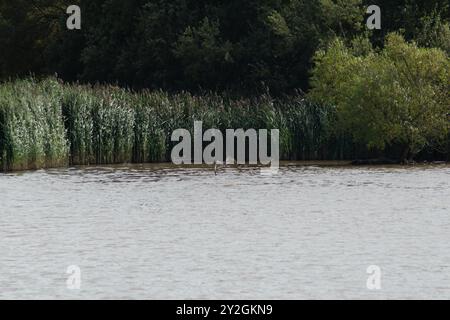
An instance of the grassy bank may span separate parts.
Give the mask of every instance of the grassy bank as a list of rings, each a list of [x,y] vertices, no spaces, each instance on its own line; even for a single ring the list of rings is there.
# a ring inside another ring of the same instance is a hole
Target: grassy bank
[[[110,86],[95,87],[63,84],[54,79],[39,81],[27,79],[0,84],[0,170],[6,171],[72,165],[160,162],[170,161],[170,154],[173,144],[170,140],[173,130],[180,128],[192,129],[195,120],[203,121],[203,128],[217,128],[223,130],[230,128],[280,129],[280,153],[284,160],[340,160],[393,155],[397,152],[394,147],[381,153],[368,150],[365,146],[356,145],[349,136],[335,133],[336,109],[312,104],[299,95],[281,99],[274,99],[268,96],[262,96],[249,99],[239,99],[213,94],[194,96],[188,93],[170,94],[159,91],[144,91],[137,93]]]

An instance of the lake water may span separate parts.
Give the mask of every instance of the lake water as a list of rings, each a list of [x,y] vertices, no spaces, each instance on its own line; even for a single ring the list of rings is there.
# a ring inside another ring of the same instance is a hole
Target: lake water
[[[193,298],[228,299],[313,299],[328,298],[345,299],[450,298],[450,166],[380,167],[352,167],[285,164],[275,176],[262,176],[257,168],[222,169],[217,176],[208,168],[175,169],[168,165],[150,166],[73,168],[9,174],[0,174],[0,298],[139,299]],[[377,265],[381,271],[381,290],[368,290],[366,283],[368,278],[367,267]],[[67,287],[67,268],[74,265],[81,269],[81,290],[72,290]]]

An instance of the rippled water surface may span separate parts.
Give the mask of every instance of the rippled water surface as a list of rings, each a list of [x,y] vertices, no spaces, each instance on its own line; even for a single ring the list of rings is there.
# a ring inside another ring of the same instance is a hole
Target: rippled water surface
[[[350,298],[450,298],[450,166],[388,167],[325,167],[291,165],[282,167],[276,176],[262,176],[257,169],[222,169],[217,176],[208,168],[177,169],[167,166],[88,168],[74,168],[10,174],[0,174],[0,298],[138,298],[142,299],[167,298],[287,299]],[[370,264],[381,267],[381,290],[367,290],[367,268]],[[66,268],[75,264],[81,268],[81,290],[68,290]]]

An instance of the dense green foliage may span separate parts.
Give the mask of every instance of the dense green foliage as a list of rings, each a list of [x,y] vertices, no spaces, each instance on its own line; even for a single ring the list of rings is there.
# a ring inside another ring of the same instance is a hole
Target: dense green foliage
[[[384,150],[387,146],[398,145],[403,148],[401,159],[412,158],[426,148],[441,148],[449,134],[450,123],[450,61],[446,53],[438,49],[424,49],[408,43],[399,35],[392,34],[388,36],[384,50],[377,52],[369,50],[363,55],[353,48],[348,48],[338,39],[325,51],[319,51],[316,56],[316,65],[313,71],[311,97],[321,103],[336,105],[338,109],[338,119],[336,130],[352,134],[355,140],[365,144],[369,147]]]
[[[425,1],[399,0],[230,0],[128,0],[78,0],[74,1],[54,0],[0,0],[0,77],[6,78],[17,75],[44,74],[53,76],[56,72],[64,81],[77,80],[85,82],[117,83],[126,87],[174,90],[219,90],[228,89],[242,93],[262,93],[268,88],[272,94],[292,93],[294,89],[307,90],[311,59],[318,48],[323,48],[337,36],[350,41],[356,36],[369,36],[374,44],[381,46],[387,33],[403,30],[406,40],[416,40],[421,46],[440,47],[448,51],[450,45],[449,16],[449,4],[447,0],[429,0]],[[369,33],[365,26],[366,6],[377,3],[382,9],[382,30]],[[82,28],[79,32],[66,30],[66,9],[69,4],[79,4],[82,11]]]
[[[381,46],[384,42],[387,35],[393,32],[400,32],[407,41],[415,40],[420,46],[429,47],[438,47],[450,53],[450,2],[446,0],[418,1],[416,0],[371,0],[366,3],[379,5],[382,10],[382,29],[372,35],[373,42]]]
[[[67,164],[68,146],[65,136],[65,130],[61,110],[61,106],[59,98],[61,87],[55,82],[48,82],[36,83],[28,81],[19,81],[15,83],[8,83],[0,86],[0,168],[4,170],[11,169],[15,170],[59,166]]]
[[[422,150],[422,157],[427,158],[427,153],[436,152],[435,148],[448,131],[448,121],[437,116],[446,116],[449,104],[442,104],[441,98],[448,102],[448,92],[440,97],[436,88],[425,83],[426,79],[421,80],[422,89],[410,86],[401,87],[402,82],[398,81],[397,92],[377,94],[376,90],[383,88],[388,91],[391,85],[383,86],[390,73],[383,69],[386,55],[395,54],[395,44],[387,46],[388,53],[370,55],[375,64],[380,63],[380,81],[372,81],[361,87],[355,84],[361,79],[360,69],[363,58],[352,57],[350,51],[339,42],[321,54],[314,78],[318,85],[311,93],[312,97],[321,90],[327,91],[321,94],[323,105],[311,103],[302,94],[275,99],[266,94],[252,98],[233,98],[229,96],[210,93],[198,96],[187,93],[171,94],[161,91],[142,91],[138,93],[112,86],[85,86],[64,84],[52,79],[41,81],[30,79],[0,84],[0,171],[85,164],[136,163],[170,161],[170,153],[174,143],[169,140],[174,129],[185,128],[192,132],[194,121],[203,121],[203,128],[217,128],[223,131],[229,128],[276,128],[280,130],[280,153],[283,160],[338,160],[384,156],[395,158],[400,156],[396,147],[410,146],[409,136],[415,138],[409,151],[417,153]],[[347,78],[348,83],[343,80],[342,93],[333,86],[328,87],[330,61],[338,58],[347,60],[340,74]],[[431,67],[443,53],[433,49],[429,52],[419,52],[425,56],[435,54],[425,71],[441,72],[443,77],[449,77],[440,70]],[[432,101],[435,105],[417,118],[413,111],[421,106],[420,101]],[[440,144],[444,148],[428,158],[443,157],[448,151],[448,146]],[[410,94],[419,101],[407,110],[410,99],[397,94]],[[334,99],[338,102],[336,107],[323,107]],[[386,143],[388,148],[380,147],[374,151],[371,146]],[[411,46],[410,50],[418,50],[412,46],[400,41],[400,46]],[[367,110],[361,111],[363,101]],[[399,101],[392,106],[391,101]]]
[[[2,170],[13,170],[49,167],[69,164],[106,164],[113,163],[170,161],[170,153],[174,143],[169,140],[174,129],[185,128],[192,132],[194,121],[203,121],[204,128],[217,128],[223,130],[230,128],[280,128],[280,146],[283,159],[322,159],[338,157],[343,154],[342,146],[329,140],[330,119],[334,118],[334,108],[325,109],[306,101],[299,95],[283,99],[274,99],[266,95],[250,99],[237,99],[211,94],[195,96],[188,93],[170,94],[160,91],[142,91],[137,93],[116,87],[96,87],[73,85],[63,85],[55,80],[37,81],[30,79],[0,85],[0,162]]]
[[[448,159],[450,146],[449,122],[450,106],[449,96],[450,6],[448,0],[250,0],[246,1],[190,0],[97,0],[0,0],[0,169],[6,170],[47,167],[68,164],[97,164],[135,162],[168,161],[171,149],[170,135],[175,128],[192,128],[194,120],[203,120],[205,128],[279,128],[281,136],[281,154],[283,159],[350,159],[374,157],[436,159]],[[366,7],[374,3],[382,8],[382,29],[370,31],[365,27]],[[82,12],[82,30],[70,31],[66,29],[66,7],[72,4],[80,5]]]

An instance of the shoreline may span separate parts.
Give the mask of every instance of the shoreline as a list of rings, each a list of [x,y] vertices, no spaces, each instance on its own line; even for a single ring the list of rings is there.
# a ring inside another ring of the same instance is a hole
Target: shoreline
[[[197,169],[214,170],[214,166],[205,164],[199,165],[176,165],[170,162],[160,162],[156,163],[133,163],[111,164],[74,165],[44,168],[4,171],[0,170],[0,174],[12,174],[43,171],[72,170],[70,169],[83,170],[99,169],[112,170],[182,170]],[[280,168],[299,167],[342,168],[406,168],[429,167],[446,167],[450,166],[450,162],[441,161],[431,162],[418,162],[406,164],[397,163],[383,164],[379,163],[371,164],[354,164],[352,160],[312,160],[308,161],[280,161]],[[228,169],[256,169],[264,167],[260,165],[231,165],[225,168]]]

